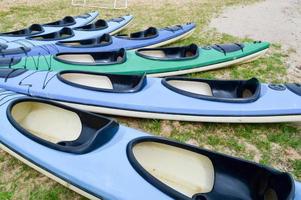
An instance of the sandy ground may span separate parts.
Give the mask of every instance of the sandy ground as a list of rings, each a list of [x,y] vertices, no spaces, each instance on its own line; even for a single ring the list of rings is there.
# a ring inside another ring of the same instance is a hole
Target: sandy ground
[[[283,48],[289,55],[286,61],[288,68],[289,81],[294,81],[301,82],[301,0],[268,0],[247,6],[237,6],[228,8],[219,16],[211,21],[209,26],[212,28],[216,28],[218,31],[240,37],[245,37],[252,38],[256,40],[263,40],[281,44]]]

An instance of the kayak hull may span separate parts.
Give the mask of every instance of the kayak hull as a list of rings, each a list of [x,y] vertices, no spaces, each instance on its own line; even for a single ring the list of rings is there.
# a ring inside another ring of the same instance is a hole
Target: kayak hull
[[[46,34],[57,31],[64,27],[75,28],[91,23],[96,19],[99,14],[98,12],[92,12],[85,14],[87,16],[78,16],[74,17],[74,19],[75,23],[73,25],[65,26],[48,26],[42,25],[43,29],[44,29],[42,33],[38,34],[34,34],[35,36],[37,35]],[[3,43],[7,43],[16,40],[24,39],[28,36],[7,36],[4,34],[2,34],[2,36],[0,32],[0,42]]]
[[[59,41],[81,40],[97,37],[107,33],[112,34],[112,35],[117,33],[127,26],[129,25],[133,18],[133,16],[129,15],[126,15],[119,18],[124,20],[117,22],[111,20],[107,21],[107,27],[103,29],[97,30],[86,30],[74,29],[73,32],[73,36],[66,39],[44,40],[46,41],[40,40],[36,40],[33,36],[33,38],[28,37],[23,39],[14,40],[7,43],[8,47],[5,49],[11,49],[23,47],[28,48],[32,48],[36,46],[49,45],[54,44]],[[39,35],[37,36],[41,36],[43,35]]]
[[[54,55],[58,53],[63,53],[89,52],[110,51],[119,50],[120,48],[124,48],[128,50],[133,49],[137,49],[147,47],[155,47],[168,44],[180,39],[183,39],[183,37],[188,37],[195,29],[195,24],[189,23],[190,24],[181,25],[182,28],[175,31],[164,28],[158,30],[158,34],[154,37],[138,39],[130,39],[122,37],[112,36],[111,41],[105,45],[99,44],[94,45],[90,45],[72,46],[66,45],[66,42],[73,43],[79,43],[86,40],[72,40],[57,42],[55,44],[43,45],[28,48],[25,53],[23,49],[18,48],[14,48],[13,51],[7,52],[3,51],[1,54],[3,58],[15,58],[37,56]]]
[[[167,144],[172,143],[179,147],[195,152],[199,151],[201,155],[211,155],[210,151],[198,149],[194,147],[158,138],[136,130],[122,126],[119,126],[118,132],[110,141],[90,152],[82,154],[73,154],[55,150],[32,139],[21,133],[11,118],[12,106],[25,101],[45,102],[46,101],[17,94],[7,91],[1,91],[0,106],[0,113],[7,117],[1,119],[1,124],[6,124],[3,128],[0,136],[1,142],[0,147],[10,154],[26,164],[56,181],[86,197],[92,199],[156,199],[174,199],[151,182],[144,177],[137,169],[131,157],[132,148],[137,142],[150,141],[163,141],[157,144]],[[241,160],[221,154],[215,153],[215,156],[230,160],[235,163],[243,163],[248,169],[250,166],[257,167],[258,170],[264,167],[251,162]],[[282,176],[282,173],[273,171],[265,166],[265,169]],[[298,183],[296,183],[297,188],[295,199],[298,199]],[[244,195],[250,195],[246,190]],[[289,183],[293,183],[291,177]],[[291,192],[295,192],[292,187]],[[216,160],[211,162],[216,163]],[[119,159],[112,159],[112,157]]]
[[[68,57],[69,55],[73,57],[80,55],[79,60],[81,55],[87,55],[94,59],[91,55],[99,56],[108,53],[113,53],[120,52],[123,50],[101,53],[103,52],[94,52],[90,54],[85,52],[75,53],[57,54],[53,56],[23,58],[22,60],[16,61],[16,64],[10,64],[10,68],[24,68],[34,70],[49,70],[53,71],[70,70],[80,70],[92,72],[124,74],[146,74],[151,77],[159,77],[172,76],[203,71],[212,70],[229,66],[231,65],[249,62],[265,54],[269,47],[269,43],[265,42],[258,43],[259,42],[243,43],[244,47],[244,51],[238,50],[237,51],[225,54],[216,50],[211,48],[199,47],[195,46],[198,50],[198,55],[191,58],[181,58],[173,60],[158,59],[154,59],[146,57],[137,53],[141,51],[148,51],[148,48],[137,50],[126,51],[122,54],[124,61],[121,62],[111,61],[113,63],[105,63],[108,61],[101,63],[86,63],[80,60],[76,61],[60,59],[64,56]],[[0,60],[0,67],[9,67],[9,63],[12,60],[2,59],[2,65]],[[155,48],[159,51],[167,48]],[[190,46],[185,46],[183,47],[177,47],[182,49]]]
[[[301,111],[300,96],[284,85],[262,84],[258,83],[258,91],[256,99],[243,102],[239,98],[237,102],[215,101],[209,99],[196,98],[179,92],[167,87],[164,82],[172,78],[159,79],[161,78],[141,78],[146,82],[138,86],[139,90],[120,92],[112,92],[104,91],[84,85],[92,80],[104,80],[107,85],[108,81],[105,78],[108,74],[89,73],[77,71],[67,71],[57,72],[16,70],[10,69],[0,69],[5,72],[0,79],[0,87],[8,90],[33,96],[62,102],[74,107],[88,110],[93,112],[133,117],[152,118],[176,120],[213,122],[256,123],[263,123],[300,121]],[[80,84],[71,83],[64,76],[82,80]],[[115,79],[131,80],[130,75],[118,75],[123,76]],[[15,74],[16,76],[5,79],[7,74],[22,72],[22,74]]]

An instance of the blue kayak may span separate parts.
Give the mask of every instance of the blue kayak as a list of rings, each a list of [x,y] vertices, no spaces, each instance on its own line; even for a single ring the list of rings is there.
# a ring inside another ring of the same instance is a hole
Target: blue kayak
[[[8,46],[4,49],[8,50],[22,47],[23,48],[31,48],[37,46],[45,45],[50,44],[54,44],[59,41],[81,40],[86,39],[97,37],[107,33],[114,34],[120,31],[124,28],[130,23],[133,18],[134,17],[130,15],[119,17],[107,20],[100,19],[93,23],[72,29],[66,27],[59,30],[58,31],[45,34],[31,36],[21,39],[15,40],[5,44]]]
[[[94,114],[69,107],[49,101],[29,97],[3,90],[0,93],[0,124],[1,124],[0,147],[4,150],[35,169],[67,187],[91,199],[134,200],[152,200],[156,199],[165,200],[177,199],[190,200],[213,200],[222,199],[229,200],[238,199],[251,200],[255,199],[286,200],[300,199],[300,184],[294,181],[290,174],[273,169],[259,164],[207,150],[154,136],[120,125],[116,121]]]
[[[65,71],[57,72],[2,68],[0,71],[0,87],[9,90],[37,97],[59,101],[74,107],[97,113],[101,113],[113,115],[119,115],[131,117],[152,118],[186,121],[225,122],[240,123],[238,122],[252,123],[301,121],[301,85],[297,84],[262,84],[255,78],[248,80],[219,80],[197,79],[181,77],[171,77],[162,79],[158,78],[151,78],[140,75],[117,75],[91,72],[75,71]]]
[[[132,49],[137,49],[145,47],[153,47],[162,46],[171,43],[189,36],[195,29],[195,23],[188,23],[190,24],[178,25],[159,29],[152,27],[145,30],[133,33],[129,35],[123,35],[111,36],[107,34],[102,35],[102,36],[89,39],[81,40],[76,40],[60,41],[53,44],[44,45],[40,46],[29,47],[25,45],[21,47],[12,49],[4,49],[0,50],[0,56],[6,58],[43,55],[54,55],[58,53],[87,52],[111,51],[121,49],[119,48]]]
[[[60,29],[65,27],[74,28],[83,26],[88,24],[92,22],[97,17],[99,13],[97,12],[89,12],[91,13],[86,13],[75,17],[69,16],[64,17],[63,19],[48,23],[42,24],[34,24],[26,28],[19,30],[8,32],[0,33],[0,41],[1,43],[5,43],[16,40],[20,39],[24,39],[27,37],[35,36],[37,35],[46,34],[60,30]]]

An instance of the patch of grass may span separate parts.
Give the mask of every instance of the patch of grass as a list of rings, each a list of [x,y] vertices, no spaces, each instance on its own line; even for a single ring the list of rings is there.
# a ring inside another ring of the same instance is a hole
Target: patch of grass
[[[187,142],[192,139],[198,146],[269,165],[282,170],[290,171],[297,179],[301,180],[301,164],[300,160],[301,150],[301,129],[293,124],[227,124],[205,123],[173,122],[169,121],[123,118],[118,118],[119,121],[131,127],[137,128],[154,134],[168,137],[181,142]],[[224,7],[232,5],[252,3],[256,1],[227,0],[223,1],[190,0],[186,1],[158,0],[154,6],[151,1],[141,0],[130,1],[130,8],[126,10],[100,10],[100,17],[106,19],[130,13],[136,17],[127,30],[122,31],[127,33],[153,26],[159,27],[190,22],[197,22],[197,28],[194,34],[188,38],[173,45],[186,45],[193,43],[206,46],[216,43],[224,43],[252,41],[248,38],[239,38],[218,32],[213,29],[208,29],[207,25],[211,18],[221,12]],[[0,150],[0,200],[13,199],[49,200],[66,199],[84,199],[84,198],[49,179],[18,161]],[[42,0],[33,4],[14,5],[0,11],[0,18],[3,19],[0,25],[1,32],[21,28],[33,23],[46,23],[60,18],[66,15],[77,15],[91,10],[88,8],[72,7],[69,0],[59,1],[60,0],[48,1]],[[190,77],[217,78],[247,79],[255,76],[265,82],[282,82],[286,80],[286,68],[283,62],[287,55],[281,51],[281,46],[277,44],[272,44],[268,54],[253,62],[247,63],[209,72],[189,74]],[[291,154],[287,153],[288,149]]]

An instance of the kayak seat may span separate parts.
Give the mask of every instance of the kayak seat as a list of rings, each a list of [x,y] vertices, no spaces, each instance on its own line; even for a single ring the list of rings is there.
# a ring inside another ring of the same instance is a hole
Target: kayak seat
[[[28,70],[20,68],[19,69],[7,68],[0,68],[0,78],[5,79],[13,78],[18,76],[26,72]],[[12,61],[8,61],[8,59],[5,59],[5,61],[10,62]],[[18,58],[15,59],[18,60]],[[9,60],[11,60],[10,58]]]
[[[12,58],[0,58],[0,67],[9,67],[14,65],[18,63],[22,60],[22,58],[14,57]],[[0,74],[1,72],[2,68],[1,70],[0,68]]]
[[[225,54],[237,51],[243,51],[244,47],[244,44],[234,43],[230,44],[217,44],[210,46],[214,49]]]
[[[87,13],[86,13],[73,17],[76,18],[81,18],[85,19],[91,17],[91,14]]]
[[[120,34],[115,37],[120,37],[126,39],[134,40],[137,39],[137,40],[144,39],[148,39],[157,37],[159,34],[157,28],[151,27],[147,29],[142,31],[131,33],[130,35],[122,34],[122,35]]]
[[[44,41],[60,40],[70,38],[74,36],[74,31],[73,33],[72,29],[68,28],[62,28],[60,31],[54,32],[47,34],[35,36],[28,37],[27,39],[37,40]]]
[[[240,159],[192,146],[157,137],[148,136],[135,139],[130,142],[127,147],[127,153],[129,161],[134,168],[144,179],[157,188],[174,199],[197,200],[232,199],[241,199],[250,200],[254,199],[269,200],[290,199],[294,193],[294,182],[291,176],[287,173],[279,172],[259,164],[253,163],[246,161],[241,161]]]
[[[192,44],[188,46],[178,47],[156,48],[150,48],[140,49],[136,51],[136,53],[137,55],[148,59],[163,60],[181,60],[192,59],[198,57],[199,53],[198,46],[194,44]]]
[[[93,31],[100,30],[108,28],[108,25],[106,21],[101,19],[100,19],[95,22],[91,24],[85,25],[74,29],[74,30],[83,31]]]
[[[62,46],[78,48],[88,47],[86,48],[98,47],[110,45],[112,42],[112,37],[108,34],[103,34],[102,36],[90,39],[81,40],[63,41],[59,41],[55,44]]]
[[[69,16],[64,17],[63,19],[48,23],[42,25],[45,25],[43,26],[54,27],[62,27],[74,25],[76,22],[74,18],[75,17]],[[85,16],[84,14],[83,16]],[[80,15],[79,17],[81,17]]]
[[[0,33],[1,36],[28,36],[42,33],[44,32],[44,28],[39,24],[34,24],[29,27],[21,30],[20,30],[9,32],[4,33]]]
[[[171,77],[169,78],[162,79],[162,84],[169,89],[180,94],[191,97],[211,101],[225,102],[236,103],[249,103],[255,101],[259,98],[260,94],[261,86],[259,82],[255,77],[249,80],[233,80],[235,81],[219,80],[198,79],[190,78]]]
[[[13,125],[23,134],[38,143],[53,149],[70,153],[82,154],[92,151],[108,142],[115,134],[118,128],[118,124],[111,120],[89,113],[69,108],[58,104],[54,104],[50,102],[30,99],[26,99],[14,103],[9,109],[9,118]]]
[[[54,56],[55,59],[62,62],[66,63],[75,64],[96,65],[101,65],[101,64],[105,65],[112,64],[122,63],[126,61],[126,53],[125,49],[121,49],[117,51],[103,52],[96,52],[88,53],[83,52],[79,53],[61,53]],[[0,64],[1,66],[1,62],[0,60]]]
[[[71,86],[85,89],[90,90],[105,92],[120,93],[131,93],[139,91],[146,85],[146,79],[145,75],[120,75],[101,73],[88,72],[78,71],[60,71],[57,76],[60,81]]]

